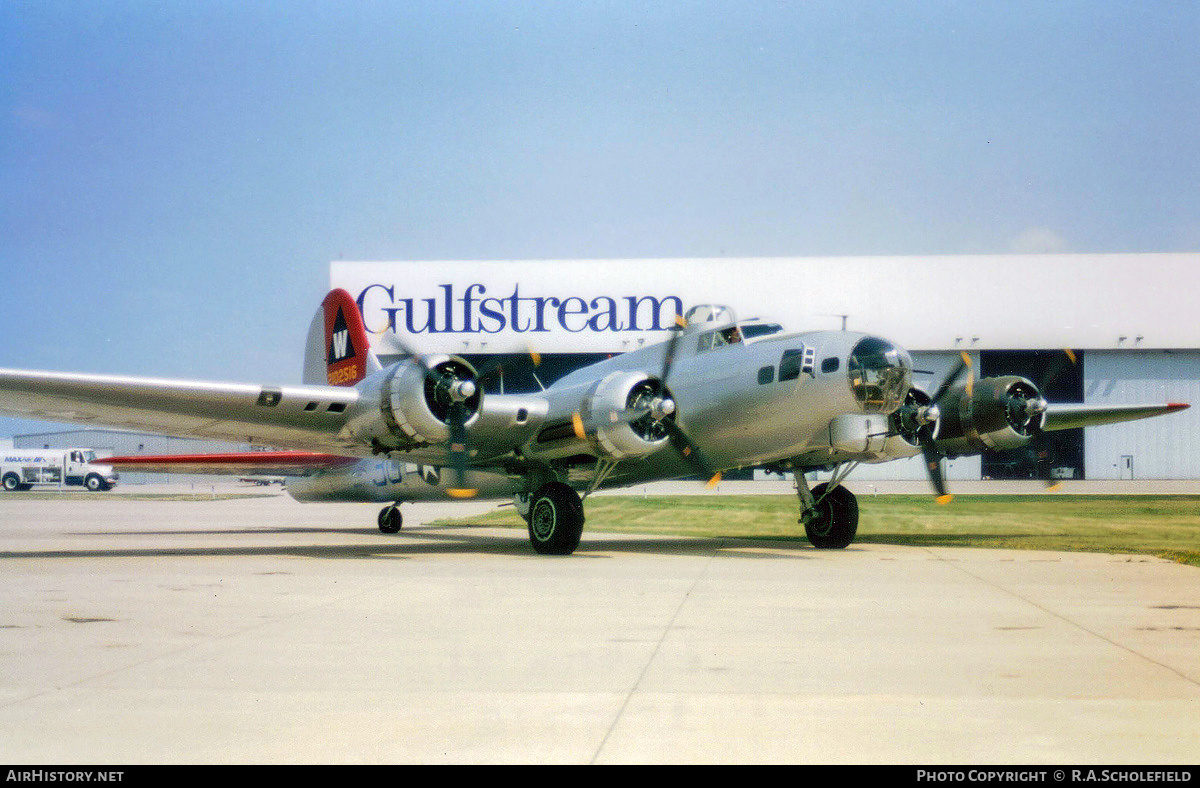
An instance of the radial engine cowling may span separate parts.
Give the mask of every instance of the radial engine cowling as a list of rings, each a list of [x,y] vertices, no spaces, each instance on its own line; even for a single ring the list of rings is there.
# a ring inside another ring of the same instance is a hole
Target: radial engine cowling
[[[424,358],[424,365],[412,359],[403,361],[364,381],[363,408],[352,417],[349,428],[355,437],[383,449],[408,449],[419,446],[444,443],[450,439],[452,422],[456,419],[464,426],[469,426],[476,417],[482,404],[482,391],[476,379],[478,374],[469,363],[458,357],[436,355]]]
[[[1036,386],[1025,378],[1014,376],[982,378],[974,384],[969,395],[965,386],[957,387],[946,394],[940,402],[940,416],[936,444],[937,448],[949,457],[978,453],[985,450],[1005,450],[1019,448],[1027,444],[1042,425],[1046,404]]]
[[[599,381],[585,398],[579,413],[582,428],[590,444],[599,455],[611,459],[644,456],[667,445],[668,432],[661,422],[673,418],[675,404],[659,380],[638,372],[614,372]]]

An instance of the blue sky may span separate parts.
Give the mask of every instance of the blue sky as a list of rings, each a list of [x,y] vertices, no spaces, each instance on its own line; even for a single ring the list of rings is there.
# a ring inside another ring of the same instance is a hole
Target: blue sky
[[[0,12],[0,366],[272,382],[299,381],[304,332],[326,286],[330,260],[949,254],[1037,251],[1111,252],[1200,251],[1200,4],[1192,2],[721,2],[701,3],[197,2],[5,0]]]

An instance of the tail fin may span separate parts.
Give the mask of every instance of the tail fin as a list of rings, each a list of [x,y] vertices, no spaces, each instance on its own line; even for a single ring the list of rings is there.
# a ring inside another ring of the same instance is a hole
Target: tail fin
[[[307,340],[303,379],[306,384],[353,386],[371,373],[382,368],[370,347],[363,321],[357,305],[349,293],[342,289],[334,289],[326,296],[311,322]]]

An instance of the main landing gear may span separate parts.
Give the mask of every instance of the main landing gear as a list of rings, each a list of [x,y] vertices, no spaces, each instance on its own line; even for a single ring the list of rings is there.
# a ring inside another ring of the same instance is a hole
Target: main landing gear
[[[536,552],[545,555],[569,555],[576,549],[580,541],[585,520],[582,501],[579,495],[573,488],[561,482],[553,481],[543,485],[527,499],[529,503],[527,513],[522,506],[522,513],[527,522],[530,542]]]
[[[807,481],[802,470],[797,468],[795,475],[797,492],[800,500],[801,512],[799,523],[804,526],[807,537],[814,547],[821,549],[841,549],[846,547],[855,539],[859,515],[856,496],[839,483],[846,476],[835,474],[831,482],[819,484],[809,490]]]

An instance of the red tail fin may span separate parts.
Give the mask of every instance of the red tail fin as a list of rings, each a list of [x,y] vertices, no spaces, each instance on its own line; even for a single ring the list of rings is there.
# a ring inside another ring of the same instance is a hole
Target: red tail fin
[[[342,289],[335,289],[328,294],[322,304],[324,315],[324,344],[327,381],[330,385],[353,386],[380,366],[370,350],[365,327],[357,305],[348,292]]]

